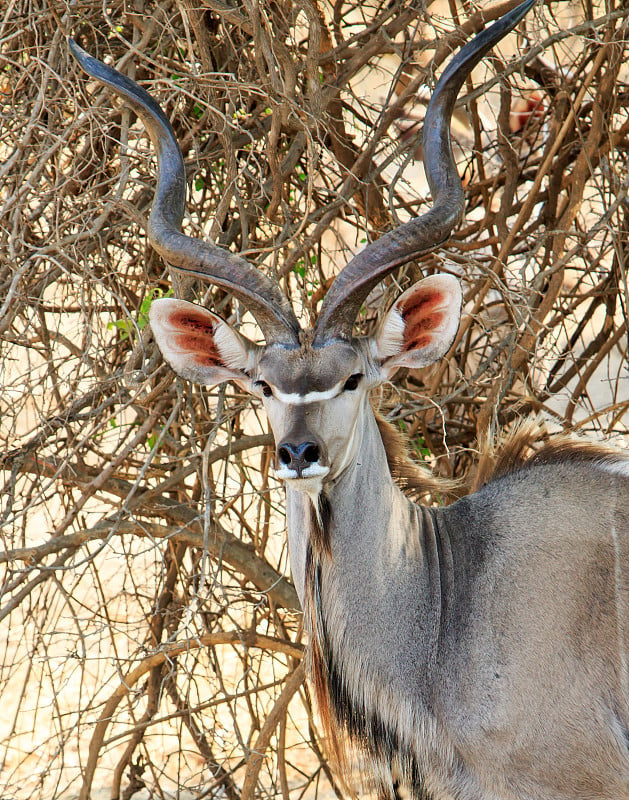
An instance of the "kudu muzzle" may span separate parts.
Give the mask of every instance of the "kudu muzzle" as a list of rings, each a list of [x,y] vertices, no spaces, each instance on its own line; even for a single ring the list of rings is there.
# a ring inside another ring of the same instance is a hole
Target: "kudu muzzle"
[[[292,410],[294,416],[288,431],[277,445],[276,450],[276,470],[286,478],[301,478],[316,477],[328,471],[329,467],[327,450],[321,438],[311,430],[307,422],[305,408],[297,407]]]
[[[304,471],[315,464],[319,464],[321,455],[321,449],[320,445],[313,441],[306,441],[295,444],[285,440],[277,449],[277,457],[278,463],[287,468],[296,472],[298,477],[302,477]]]

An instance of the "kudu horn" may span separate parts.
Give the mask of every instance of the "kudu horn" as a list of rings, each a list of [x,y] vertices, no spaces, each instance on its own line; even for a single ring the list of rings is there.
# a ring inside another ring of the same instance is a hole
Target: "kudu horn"
[[[444,242],[461,219],[464,208],[463,190],[453,157],[450,134],[451,117],[458,93],[466,78],[487,52],[517,24],[534,4],[536,0],[526,0],[462,48],[448,66],[437,84],[425,116],[423,140],[424,164],[433,199],[433,206],[429,211],[389,232],[366,247],[351,260],[337,276],[324,299],[315,327],[315,344],[320,345],[334,338],[349,339],[360,307],[375,284],[398,267]],[[184,161],[170,122],[156,101],[132,80],[86,53],[70,38],[70,50],[87,74],[109,87],[126,101],[143,121],[157,153],[158,165],[158,182],[149,219],[148,235],[153,248],[171,265],[187,273],[198,275],[223,288],[242,300],[257,320],[268,343],[298,345],[300,327],[289,301],[273,281],[242,258],[216,245],[182,234],[181,227],[185,206],[186,183]]]
[[[353,325],[362,304],[373,287],[393,270],[414,258],[435,248],[448,239],[452,231],[460,222],[464,209],[464,192],[453,157],[450,134],[451,118],[459,91],[472,70],[492,47],[514,28],[534,4],[536,0],[526,0],[478,35],[461,49],[448,65],[436,86],[425,115],[423,134],[423,154],[425,171],[433,197],[433,206],[428,212],[405,223],[368,245],[353,258],[337,276],[325,297],[315,327],[315,343],[335,338],[350,338]]]
[[[148,234],[151,245],[168,263],[184,272],[200,276],[225,289],[242,301],[255,317],[268,343],[282,342],[297,345],[300,327],[290,303],[276,283],[242,258],[212,243],[196,239],[182,233],[181,226],[185,208],[186,180],[183,157],[170,122],[158,104],[145,90],[123,74],[94,58],[69,38],[71,52],[88,75],[106,85],[127,102],[143,122],[157,153],[158,167],[158,181],[149,219]]]

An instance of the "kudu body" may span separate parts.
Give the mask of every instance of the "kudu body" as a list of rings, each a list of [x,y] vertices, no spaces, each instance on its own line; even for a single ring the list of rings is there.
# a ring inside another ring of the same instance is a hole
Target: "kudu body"
[[[291,566],[309,630],[311,673],[324,719],[332,732],[341,730],[362,748],[385,796],[393,796],[398,778],[416,798],[472,800],[629,799],[629,460],[577,445],[549,446],[523,467],[488,483],[480,491],[444,508],[420,507],[405,497],[391,477],[382,438],[367,395],[401,366],[420,367],[445,355],[458,327],[461,295],[457,280],[447,275],[432,276],[410,288],[396,302],[373,337],[352,337],[354,317],[373,285],[399,265],[445,241],[463,213],[463,193],[451,153],[449,124],[457,93],[473,66],[532,6],[528,0],[465,46],[444,72],[426,114],[424,152],[434,208],[366,247],[340,273],[324,301],[314,330],[302,331],[286,298],[271,280],[236,256],[180,233],[186,187],[183,162],[171,127],[158,105],[134,83],[70,45],[85,70],[124,97],[143,119],[159,154],[159,181],[149,223],[151,244],[174,266],[225,287],[246,303],[263,330],[266,346],[254,345],[208,310],[177,300],[157,300],[151,310],[152,329],[165,358],[182,376],[210,385],[231,379],[262,400],[276,439],[277,474],[286,484]]]

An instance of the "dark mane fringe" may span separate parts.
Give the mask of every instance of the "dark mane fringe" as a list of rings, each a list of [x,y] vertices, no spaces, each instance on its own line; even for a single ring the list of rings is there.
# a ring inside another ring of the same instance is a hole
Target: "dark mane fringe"
[[[330,524],[331,520],[331,508],[327,497],[320,493],[318,511],[312,508],[311,527],[306,555],[304,619],[309,638],[306,666],[312,683],[323,730],[331,758],[336,762],[337,770],[347,794],[352,794],[343,776],[349,775],[349,761],[347,737],[337,718],[332,701],[329,646],[321,609],[321,578],[322,562],[331,556]]]
[[[318,495],[317,508],[311,503],[311,518],[309,539],[312,543],[315,552],[319,554],[323,554],[327,557],[331,557],[331,533],[332,511],[330,502],[327,496],[322,492]]]
[[[460,495],[461,484],[457,481],[439,477],[432,474],[429,469],[420,465],[412,459],[409,452],[408,443],[403,433],[374,409],[374,413],[386,453],[390,471],[394,479],[403,491],[416,500],[434,498],[437,494],[441,500],[452,500]]]
[[[518,423],[505,435],[492,442],[488,440],[480,445],[481,454],[476,472],[469,491],[474,491],[490,481],[495,480],[517,470],[530,468],[543,464],[607,462],[613,462],[629,458],[629,452],[624,452],[607,445],[579,438],[575,435],[563,434],[549,435],[543,422],[539,420],[525,420]]]
[[[315,696],[328,756],[335,763],[335,771],[342,787],[347,794],[353,797],[358,796],[347,781],[350,774],[350,753],[361,753],[367,760],[378,759],[390,766],[395,755],[402,760],[404,774],[414,788],[413,797],[429,800],[430,795],[426,793],[418,763],[410,749],[402,746],[395,731],[391,729],[371,710],[355,705],[331,652],[325,622],[321,614],[321,555],[317,556],[313,547],[309,543],[306,556],[306,588],[304,610],[305,621],[309,634],[309,644],[307,652],[307,668]],[[394,783],[381,774],[373,774],[362,764],[362,779],[366,786],[369,781],[377,791],[378,800],[399,800]]]

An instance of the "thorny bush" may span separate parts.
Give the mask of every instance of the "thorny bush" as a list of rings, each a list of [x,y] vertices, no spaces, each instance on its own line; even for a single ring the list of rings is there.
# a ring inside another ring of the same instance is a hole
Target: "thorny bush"
[[[429,91],[449,54],[482,25],[516,5],[516,0],[458,4],[409,0],[245,0],[86,2],[18,0],[4,3],[0,39],[0,319],[2,520],[0,791],[2,798],[141,797],[347,797],[347,790],[333,777],[301,665],[302,629],[284,544],[281,493],[272,475],[271,438],[257,407],[232,387],[211,391],[179,382],[161,360],[146,325],[149,303],[169,291],[205,303],[251,332],[252,320],[228,295],[173,274],[147,246],[143,228],[152,198],[154,159],[141,125],[111,94],[87,80],[67,53],[66,34],[145,85],[163,104],[181,143],[189,175],[187,231],[242,254],[279,280],[304,319],[312,319],[332,277],[362,243],[426,208],[419,133]],[[417,456],[445,476],[472,477],[481,444],[527,415],[541,415],[549,429],[569,428],[626,443],[629,415],[627,356],[629,186],[629,7],[621,0],[541,3],[470,79],[453,119],[457,157],[467,188],[467,218],[447,246],[408,266],[371,295],[359,323],[367,331],[399,290],[421,275],[444,269],[461,275],[466,311],[451,357],[432,369],[401,375],[373,400],[406,434]]]

